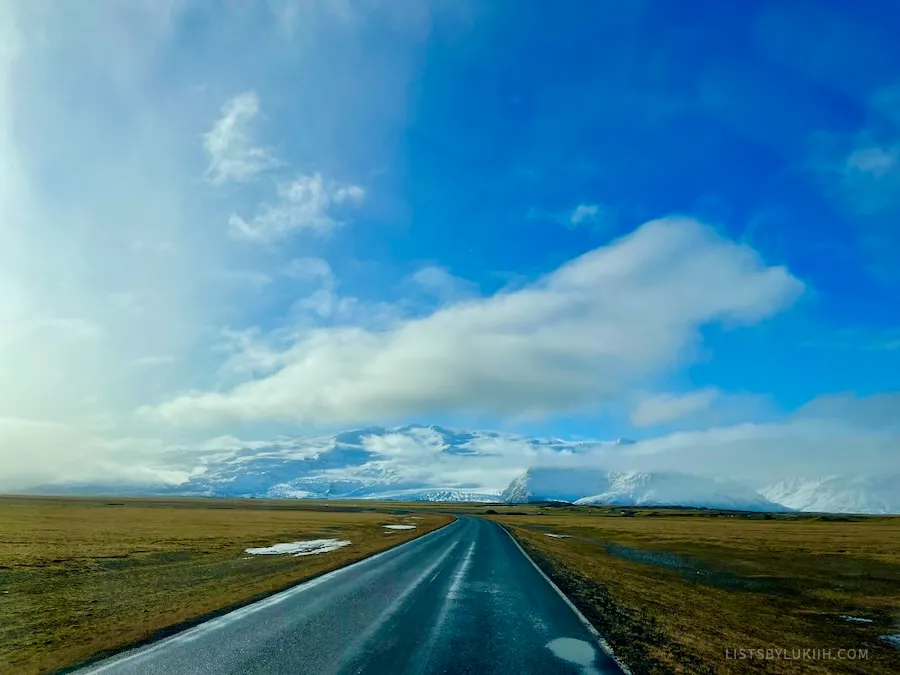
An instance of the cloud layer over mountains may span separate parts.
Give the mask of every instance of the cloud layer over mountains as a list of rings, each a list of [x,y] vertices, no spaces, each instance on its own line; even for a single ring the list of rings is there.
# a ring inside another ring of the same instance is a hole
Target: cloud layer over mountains
[[[675,218],[649,222],[627,237],[583,255],[533,283],[487,297],[453,303],[424,316],[402,317],[381,326],[346,325],[330,328],[296,329],[286,345],[253,345],[276,368],[227,391],[182,395],[156,408],[162,420],[175,424],[215,425],[235,420],[353,423],[433,415],[445,411],[520,417],[595,409],[607,399],[671,367],[696,357],[700,327],[712,323],[731,325],[759,321],[791,304],[804,287],[782,267],[767,267],[751,249],[726,240],[693,219]]]

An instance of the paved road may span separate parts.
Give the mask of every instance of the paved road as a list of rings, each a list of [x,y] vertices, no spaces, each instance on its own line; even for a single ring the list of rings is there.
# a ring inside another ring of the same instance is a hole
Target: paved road
[[[203,624],[149,646],[128,652],[79,672],[109,675],[256,674],[464,674],[571,674],[590,675],[622,672],[603,652],[580,619],[498,525],[482,519],[461,517],[457,522],[411,542]]]

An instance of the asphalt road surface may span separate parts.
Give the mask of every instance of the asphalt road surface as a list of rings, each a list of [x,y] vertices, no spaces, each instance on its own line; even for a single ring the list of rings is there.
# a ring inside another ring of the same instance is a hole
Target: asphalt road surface
[[[78,672],[109,675],[256,674],[455,674],[568,674],[591,675],[621,672],[578,616],[499,526],[487,520],[464,517],[437,531],[343,569],[328,574],[145,647],[121,654]]]

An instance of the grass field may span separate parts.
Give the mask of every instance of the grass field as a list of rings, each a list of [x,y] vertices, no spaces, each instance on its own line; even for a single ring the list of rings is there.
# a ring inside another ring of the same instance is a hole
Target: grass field
[[[185,499],[95,499],[0,497],[0,673],[29,673],[50,672],[151,638],[212,612],[239,605],[422,534],[449,522],[451,517],[407,510],[402,504],[332,503],[293,501]],[[331,552],[301,557],[245,555],[245,548],[313,538],[349,539],[353,544]],[[385,530],[383,524],[417,524],[416,530]]]
[[[723,512],[527,506],[490,508],[498,514],[488,516],[507,526],[534,558],[601,631],[635,673],[857,673],[900,674],[900,651],[878,640],[879,635],[900,633],[900,517],[864,518],[739,515]],[[822,652],[797,653],[801,660],[739,659],[737,649],[801,649],[831,650],[830,656]],[[841,659],[840,649],[867,649],[867,659]],[[842,615],[871,619],[873,623],[855,623],[840,619]]]
[[[647,673],[900,673],[900,652],[878,640],[879,634],[900,633],[900,518],[871,518],[772,516],[663,509],[592,508],[548,505],[502,506],[356,502],[176,499],[96,499],[0,497],[0,673],[48,673],[173,631],[201,617],[232,608],[432,530],[451,520],[437,510],[488,516],[509,528],[533,557],[599,629],[636,675]],[[302,557],[245,555],[245,548],[315,538],[347,539],[353,544],[330,553]],[[831,659],[768,660],[728,658],[741,649],[831,649]],[[838,649],[867,650],[867,659],[839,660]],[[383,524],[417,524],[416,530],[385,530]],[[873,620],[871,624],[842,621],[841,615]]]

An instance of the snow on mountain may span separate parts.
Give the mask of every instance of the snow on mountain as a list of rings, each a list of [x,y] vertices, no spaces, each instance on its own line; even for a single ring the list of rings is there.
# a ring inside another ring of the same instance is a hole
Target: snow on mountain
[[[597,469],[573,468],[535,468],[528,471],[512,482],[502,496],[506,501],[521,502],[552,500],[584,504],[598,504],[676,506],[761,511],[773,511],[786,510],[781,506],[772,502],[741,483],[670,472],[648,473],[606,471]]]
[[[481,492],[452,487],[450,488],[431,488],[381,492],[366,497],[366,499],[376,499],[406,501],[453,502],[501,503],[500,490],[488,492]]]
[[[759,492],[768,499],[799,511],[829,513],[886,514],[900,514],[900,474],[879,477],[845,476],[834,476],[815,478],[798,478],[780,481],[763,489]]]
[[[438,426],[410,425],[396,428],[370,427],[328,435],[284,436],[268,441],[245,442],[232,437],[214,438],[188,454],[197,461],[189,480],[179,485],[146,485],[90,483],[65,483],[35,486],[29,492],[47,494],[138,494],[307,499],[366,499],[479,502],[556,500],[584,504],[674,505],[767,511],[784,510],[848,513],[900,513],[900,475],[873,478],[838,476],[784,480],[756,492],[742,483],[671,472],[628,471],[634,440],[576,441],[537,438],[500,432],[451,430]],[[511,481],[501,495],[498,489],[516,471],[547,457],[583,461],[619,470],[582,468],[532,468]]]
[[[383,499],[439,501],[499,501],[497,485],[483,485],[467,481],[454,484],[439,475],[438,463],[457,468],[470,460],[511,456],[520,460],[540,452],[578,454],[601,443],[534,438],[491,431],[458,431],[435,426],[410,425],[396,428],[373,427],[340,433],[330,436],[282,437],[268,443],[241,444],[232,438],[225,452],[218,453],[195,476],[175,489],[186,493],[228,497]]]

